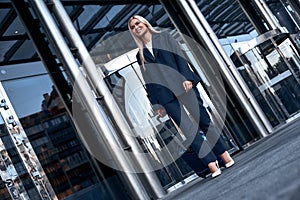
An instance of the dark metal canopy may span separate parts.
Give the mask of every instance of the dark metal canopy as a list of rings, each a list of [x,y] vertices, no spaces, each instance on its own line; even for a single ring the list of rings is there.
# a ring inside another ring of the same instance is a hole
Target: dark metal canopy
[[[173,26],[163,8],[157,0],[83,0],[61,0],[88,49],[92,49],[99,41],[112,34],[127,30],[127,21],[130,16],[137,14],[147,17],[153,25],[165,28],[172,28]],[[22,23],[14,9],[10,0],[0,0],[0,66],[19,63],[31,62],[40,60],[31,41],[28,36]],[[254,28],[243,12],[236,0],[196,0],[197,4],[200,9],[216,34],[218,38],[223,38],[236,35],[247,34],[254,30]],[[266,3],[275,11],[281,7],[280,0],[267,0]],[[51,4],[48,4],[49,8],[51,8]],[[36,25],[39,25],[37,20]]]

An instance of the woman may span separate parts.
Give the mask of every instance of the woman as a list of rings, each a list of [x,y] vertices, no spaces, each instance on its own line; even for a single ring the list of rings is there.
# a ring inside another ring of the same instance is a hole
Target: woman
[[[137,60],[142,69],[142,73],[146,86],[147,93],[155,111],[162,117],[168,114],[181,129],[189,141],[194,151],[196,151],[199,157],[210,170],[213,178],[220,175],[221,171],[218,164],[216,155],[210,150],[203,154],[200,150],[202,145],[203,139],[198,132],[202,131],[206,134],[210,125],[210,118],[208,113],[203,104],[203,102],[196,87],[200,80],[190,69],[177,42],[167,33],[155,30],[147,20],[140,16],[132,16],[128,22],[128,27],[133,38],[138,47]],[[234,162],[219,139],[214,148],[216,154],[220,156],[224,162],[226,167],[232,166]],[[184,106],[193,117],[194,120],[198,122],[198,127],[194,126],[193,122],[185,111]]]

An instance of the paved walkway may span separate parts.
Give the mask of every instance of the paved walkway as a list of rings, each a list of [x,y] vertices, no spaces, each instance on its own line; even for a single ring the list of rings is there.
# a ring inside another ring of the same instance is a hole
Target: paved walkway
[[[210,177],[206,179],[197,178],[189,183],[174,191],[169,193],[163,200],[300,200],[300,120],[299,118],[267,137],[260,140],[245,150],[234,156],[236,163],[232,168],[224,169],[222,175],[214,179]]]

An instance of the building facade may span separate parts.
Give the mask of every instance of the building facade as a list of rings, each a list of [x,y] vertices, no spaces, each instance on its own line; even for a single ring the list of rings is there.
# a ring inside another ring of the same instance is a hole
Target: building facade
[[[202,0],[154,1],[121,1],[111,0],[78,1],[2,0],[0,4],[1,31],[0,36],[1,53],[0,62],[1,99],[0,108],[2,118],[0,143],[1,159],[1,199],[120,199],[157,199],[198,177],[180,157],[185,150],[180,144],[186,139],[183,132],[167,117],[159,119],[153,111],[145,89],[140,69],[135,57],[137,50],[127,26],[128,19],[135,14],[141,15],[150,21],[156,29],[169,32],[179,43],[193,71],[202,78],[197,87],[214,122],[232,155],[240,153],[253,143],[267,136],[300,116],[300,5],[298,0],[259,1],[221,0],[206,1]]]

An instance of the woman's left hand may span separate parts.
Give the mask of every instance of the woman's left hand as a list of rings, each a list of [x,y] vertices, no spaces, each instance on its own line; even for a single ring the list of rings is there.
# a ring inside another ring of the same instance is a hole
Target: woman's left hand
[[[191,81],[187,80],[183,82],[183,86],[186,92],[186,93],[190,91],[191,90],[193,86]]]

